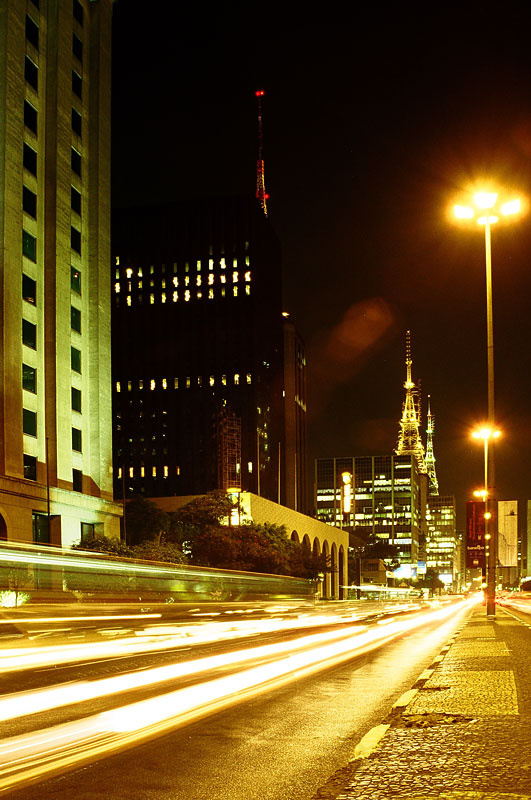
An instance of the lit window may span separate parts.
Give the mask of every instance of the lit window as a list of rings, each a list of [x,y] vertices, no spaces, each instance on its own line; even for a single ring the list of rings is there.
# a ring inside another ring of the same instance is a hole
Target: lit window
[[[176,469],[176,474],[179,475],[180,475],[180,466],[177,466]]]
[[[210,257],[208,264],[209,271],[213,270],[214,264],[214,260],[211,258]]]
[[[131,391],[132,389],[132,382],[130,379],[127,383],[127,387],[128,391]]]
[[[154,274],[154,266],[152,265],[150,265],[150,274]]]
[[[215,298],[214,297],[214,291],[211,287],[209,290],[208,298],[211,299]]]
[[[155,477],[156,477],[157,474],[156,467],[157,466],[153,466],[152,469],[152,476]]]
[[[187,303],[190,299],[190,291],[188,290],[185,291],[185,296],[184,298]]]
[[[238,294],[238,288],[239,287],[235,286],[233,288],[233,296],[235,296],[235,298]]]
[[[239,275],[237,271],[234,271],[232,275],[233,281],[233,283],[237,283],[239,278]]]
[[[234,383],[235,385],[239,385],[239,381],[240,377],[239,374],[236,373],[234,376]]]
[[[245,259],[245,265],[248,266],[249,266],[249,256],[246,256]]]
[[[226,291],[224,287],[221,290],[221,296],[224,297],[226,296]]]
[[[222,380],[222,385],[226,386],[227,384],[227,377],[226,375],[222,375],[221,382]]]
[[[191,386],[191,381],[190,377],[187,377],[186,380],[186,387],[188,390]]]
[[[115,258],[115,265],[118,266],[120,265],[120,258],[121,257],[117,256]]]
[[[189,276],[185,276],[185,286],[189,286],[190,282],[190,278]]]
[[[131,297],[129,294],[126,299],[127,306],[131,306]]]
[[[174,291],[172,296],[173,302],[177,302],[178,300],[178,292],[176,291]]]
[[[161,295],[161,301],[163,304],[166,303],[166,293],[163,292]]]
[[[226,282],[226,277],[225,275],[221,275],[220,278],[220,282],[223,284],[227,283]]]
[[[208,283],[209,285],[213,285],[214,283],[214,275],[209,275],[208,278]]]
[[[118,469],[118,478],[121,478],[122,476],[122,469],[120,466]]]
[[[197,292],[197,299],[201,299],[202,297],[202,292]]]
[[[151,379],[150,384],[150,390],[155,390],[156,386],[156,382],[155,379]]]
[[[187,262],[185,262],[185,272],[188,273],[189,271],[189,263]]]
[[[233,261],[233,268],[237,269],[236,268],[238,267],[238,263],[237,258],[234,258]]]
[[[119,381],[117,381],[115,386],[117,394],[121,392],[121,385]]]
[[[202,387],[202,376],[198,376],[197,381],[198,386],[201,387]]]
[[[251,280],[251,273],[252,272],[249,271],[245,272],[245,277],[244,275],[245,281],[250,282]]]
[[[164,466],[164,477],[167,478],[169,474],[169,470],[168,466]]]
[[[179,387],[179,380],[178,378],[174,378],[174,389],[178,389]]]
[[[246,295],[250,295],[251,291],[251,289],[250,285],[246,285],[245,287],[245,291]]]
[[[130,467],[129,470],[129,477],[132,478],[134,477],[134,467]]]
[[[131,268],[127,268],[126,271],[126,276],[129,280],[131,278],[133,274],[133,270]]]
[[[201,276],[199,275],[197,275],[196,280],[196,284],[197,286],[201,286]]]
[[[253,463],[254,462],[250,461],[248,463],[248,472],[251,473],[253,472]]]
[[[164,390],[167,389],[167,380],[168,379],[164,378],[162,380],[162,387]]]
[[[175,261],[173,264],[173,272],[176,273],[177,271],[177,264]]]
[[[246,379],[247,384],[251,384],[251,374],[247,372]]]
[[[163,279],[161,281],[161,288],[165,289],[166,287],[166,281],[167,280]]]
[[[226,267],[225,257],[224,259],[224,257],[220,259],[220,267],[223,269],[227,268]]]
[[[150,294],[150,304],[154,304],[154,294]]]
[[[197,270],[198,272],[201,271],[201,260],[197,260],[196,264],[197,266]]]
[[[173,285],[176,287],[178,287],[178,277],[176,276],[174,277],[173,278]]]
[[[142,280],[138,280],[137,288],[143,288]]]
[[[215,385],[215,380],[214,376],[210,376],[209,380],[209,384],[211,387]]]

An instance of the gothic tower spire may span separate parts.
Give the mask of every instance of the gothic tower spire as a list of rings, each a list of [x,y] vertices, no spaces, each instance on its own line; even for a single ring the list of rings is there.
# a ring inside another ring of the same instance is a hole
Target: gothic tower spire
[[[429,482],[429,495],[438,495],[439,493],[438,484],[435,467],[435,458],[433,448],[433,437],[434,427],[433,418],[431,412],[430,401],[430,397],[428,394],[427,427],[426,432],[427,436],[426,443],[426,450],[425,461]]]
[[[395,451],[396,455],[415,455],[419,471],[426,474],[427,470],[424,454],[424,449],[420,433],[420,415],[418,404],[416,386],[412,379],[412,366],[410,336],[410,331],[406,331],[406,379],[404,386],[406,393],[403,405],[397,447]]]

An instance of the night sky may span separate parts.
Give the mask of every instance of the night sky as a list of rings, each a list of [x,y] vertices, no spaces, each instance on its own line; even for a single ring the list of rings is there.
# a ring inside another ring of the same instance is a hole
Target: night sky
[[[191,9],[171,1],[117,0],[114,7],[113,96],[113,206],[157,203],[189,197],[238,194],[255,191],[257,142],[255,89],[264,89],[264,154],[270,218],[283,247],[284,301],[306,342],[309,367],[310,464],[317,457],[390,453],[396,445],[405,376],[405,330],[411,329],[414,380],[421,380],[424,415],[428,393],[435,421],[435,454],[440,491],[457,496],[460,527],[464,526],[464,502],[483,482],[483,451],[468,435],[473,426],[485,419],[487,398],[484,228],[454,224],[448,209],[484,177],[507,189],[509,199],[517,193],[531,198],[531,6],[528,2],[482,3],[380,3],[345,14],[332,4],[312,13],[306,5],[196,3]],[[531,211],[519,221],[493,230],[493,273],[496,415],[504,435],[497,449],[497,484],[500,499],[531,499],[531,307]]]

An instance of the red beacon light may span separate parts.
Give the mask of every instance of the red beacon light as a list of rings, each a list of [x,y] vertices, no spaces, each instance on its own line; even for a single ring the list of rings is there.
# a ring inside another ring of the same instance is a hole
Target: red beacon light
[[[261,97],[265,95],[265,91],[263,90],[258,90],[255,92],[255,96],[257,97]]]

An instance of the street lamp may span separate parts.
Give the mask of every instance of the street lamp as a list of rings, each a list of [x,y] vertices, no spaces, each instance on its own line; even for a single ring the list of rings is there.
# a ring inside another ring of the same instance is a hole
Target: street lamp
[[[485,229],[486,283],[487,335],[487,372],[488,394],[488,429],[494,433],[495,420],[494,411],[494,358],[493,333],[492,288],[491,237],[491,227],[502,219],[516,215],[522,211],[522,204],[520,198],[513,198],[507,201],[500,201],[498,192],[483,190],[473,194],[473,205],[454,205],[454,216],[460,220],[474,220]],[[495,585],[496,553],[495,540],[489,548],[487,594],[487,616],[495,616]],[[485,491],[489,485],[494,487],[494,452],[492,447],[489,451],[485,438],[486,461],[485,466]],[[490,504],[494,498],[490,498],[486,494],[485,503],[485,519],[490,518]]]
[[[492,515],[489,509],[489,479],[492,474],[489,469],[489,441],[499,438],[501,432],[488,426],[484,426],[472,432],[472,437],[483,440],[484,446],[484,489],[480,491],[475,491],[474,495],[482,497],[484,502],[484,529],[486,564],[486,573],[487,583],[486,594],[487,616],[495,614],[496,571],[497,559],[497,524],[491,530],[489,523]]]

